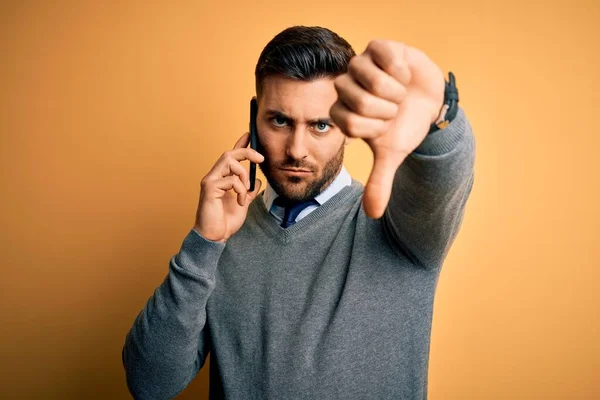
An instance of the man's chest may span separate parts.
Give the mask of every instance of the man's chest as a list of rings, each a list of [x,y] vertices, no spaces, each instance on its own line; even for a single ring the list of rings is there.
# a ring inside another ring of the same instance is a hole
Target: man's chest
[[[304,353],[316,357],[317,352],[329,351],[338,354],[347,348],[389,333],[428,315],[432,303],[436,280],[433,274],[404,266],[394,253],[382,251],[375,254],[332,247],[320,254],[303,255],[272,251],[259,254],[259,262],[238,263],[245,258],[239,254],[222,257],[217,269],[215,287],[207,305],[207,314],[211,331],[218,341],[227,338],[249,357],[254,358],[257,352],[276,352],[280,355]]]

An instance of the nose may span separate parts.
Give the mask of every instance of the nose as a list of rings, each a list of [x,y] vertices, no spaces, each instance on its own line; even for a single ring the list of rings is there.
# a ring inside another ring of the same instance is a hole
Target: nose
[[[306,142],[306,133],[303,128],[297,127],[291,133],[288,138],[286,149],[286,154],[290,157],[296,160],[300,160],[306,158],[308,155],[308,148]]]

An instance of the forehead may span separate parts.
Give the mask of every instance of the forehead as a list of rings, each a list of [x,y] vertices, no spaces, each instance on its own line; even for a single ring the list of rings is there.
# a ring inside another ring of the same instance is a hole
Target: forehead
[[[295,80],[281,76],[268,76],[263,83],[263,89],[259,105],[259,109],[263,111],[270,109],[279,111],[295,119],[310,119],[320,117],[324,118],[329,116],[329,110],[337,99],[337,93],[335,89],[333,77],[322,78],[307,82]]]

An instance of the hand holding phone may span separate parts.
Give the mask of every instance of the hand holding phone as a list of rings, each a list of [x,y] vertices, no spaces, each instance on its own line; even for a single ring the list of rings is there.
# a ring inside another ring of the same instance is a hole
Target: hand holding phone
[[[215,241],[224,242],[236,232],[244,223],[248,210],[249,205],[257,196],[261,186],[261,181],[256,179],[256,164],[264,161],[264,156],[257,152],[258,134],[256,127],[257,111],[257,101],[253,98],[250,103],[250,125],[249,134],[244,133],[238,140],[232,150],[224,153],[217,161],[209,173],[202,179],[200,196],[194,229],[204,238]],[[250,160],[250,174],[240,163],[245,160]],[[233,191],[237,196],[229,195]]]

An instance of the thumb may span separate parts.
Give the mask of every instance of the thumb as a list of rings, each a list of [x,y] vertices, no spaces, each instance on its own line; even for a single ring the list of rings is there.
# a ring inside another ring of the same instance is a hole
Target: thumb
[[[249,205],[257,196],[260,190],[262,185],[262,181],[260,179],[256,178],[254,191],[250,192],[250,191],[247,192],[247,196],[248,198],[245,205]]]
[[[363,205],[366,213],[370,218],[377,219],[382,217],[389,201],[391,194],[393,182],[396,171],[402,160],[397,159],[397,157],[381,156],[375,155],[373,167],[364,192],[363,201]]]

